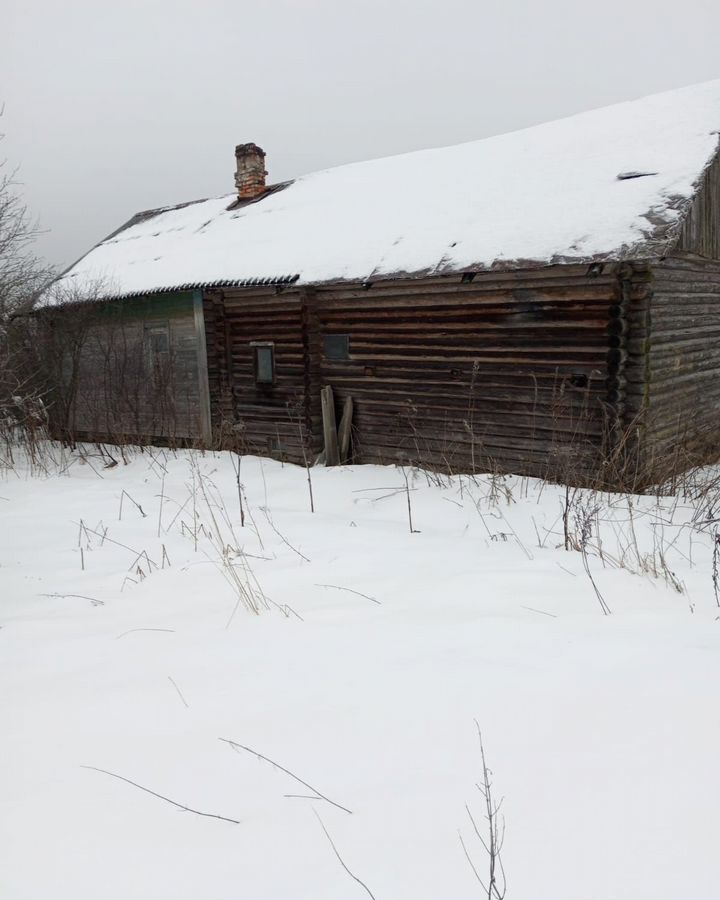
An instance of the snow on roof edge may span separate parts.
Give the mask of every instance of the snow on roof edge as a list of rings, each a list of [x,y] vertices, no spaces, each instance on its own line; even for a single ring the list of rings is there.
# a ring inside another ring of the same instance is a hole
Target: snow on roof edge
[[[676,245],[684,221],[717,154],[720,125],[720,80],[600,108],[480,140],[329,168],[297,178],[285,194],[271,190],[249,208],[234,208],[234,194],[140,211],[66,270],[59,281],[80,283],[107,273],[113,289],[102,291],[106,299],[198,287],[274,283],[277,271],[293,272],[293,284],[314,285],[459,274],[468,271],[495,271],[661,257]]]

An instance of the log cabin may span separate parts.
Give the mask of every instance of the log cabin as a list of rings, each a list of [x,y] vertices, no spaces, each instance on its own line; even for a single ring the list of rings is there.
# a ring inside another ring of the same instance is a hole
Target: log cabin
[[[68,269],[44,296],[41,313],[60,335],[83,317],[82,342],[63,340],[65,389],[62,429],[77,439],[193,442],[208,446],[232,446],[297,462],[315,458],[324,446],[321,389],[331,385],[338,412],[349,397],[353,400],[351,459],[357,462],[401,462],[458,471],[496,470],[614,487],[652,483],[679,469],[720,457],[720,86],[719,80],[639,99],[483,140],[332,168],[282,183],[267,183],[265,151],[253,143],[236,147],[235,191],[228,195],[138,213]]]

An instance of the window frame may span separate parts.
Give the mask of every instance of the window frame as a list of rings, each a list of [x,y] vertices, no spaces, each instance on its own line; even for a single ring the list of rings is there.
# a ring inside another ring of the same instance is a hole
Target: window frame
[[[275,343],[272,341],[252,341],[250,345],[253,355],[253,374],[254,382],[257,387],[272,387],[276,382],[276,372]],[[260,379],[259,350],[270,350],[270,379]]]
[[[350,334],[346,332],[334,332],[332,333],[323,333],[322,340],[322,344],[323,358],[333,362],[339,362],[351,359],[351,351]],[[344,339],[345,343],[345,351],[342,355],[328,354],[327,339]]]
[[[145,322],[143,336],[146,350],[151,360],[155,362],[158,357],[165,356],[169,357],[171,349],[171,339],[170,324],[168,320],[163,322]],[[160,332],[166,338],[166,347],[160,350],[154,344],[153,337]]]
[[[159,389],[167,380],[167,375],[171,363],[172,351],[172,332],[169,320],[162,321],[143,322],[143,353],[150,377],[152,381],[153,389]],[[157,349],[152,338],[159,333],[165,337],[166,343],[165,349]]]
[[[161,367],[169,362],[172,349],[172,334],[169,321],[161,322],[143,322],[143,347],[148,364],[151,372],[156,373]],[[158,334],[162,334],[165,339],[166,346],[163,350],[159,350],[155,345],[153,338]]]

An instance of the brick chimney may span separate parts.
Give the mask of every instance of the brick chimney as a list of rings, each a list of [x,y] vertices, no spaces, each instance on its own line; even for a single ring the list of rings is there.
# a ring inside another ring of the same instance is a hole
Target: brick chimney
[[[247,200],[260,196],[266,189],[265,177],[267,173],[265,169],[265,153],[260,147],[253,143],[239,144],[235,150],[236,164],[235,183],[239,200]]]

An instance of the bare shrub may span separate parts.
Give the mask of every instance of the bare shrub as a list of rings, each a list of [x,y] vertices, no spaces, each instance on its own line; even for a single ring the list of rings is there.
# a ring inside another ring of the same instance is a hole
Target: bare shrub
[[[202,471],[195,453],[190,453],[191,483],[187,500],[183,507],[192,513],[191,524],[181,519],[180,528],[191,536],[196,552],[199,546],[228,584],[235,598],[235,603],[227,622],[227,628],[231,624],[239,608],[243,607],[248,611],[258,615],[263,609],[275,607],[287,616],[292,612],[289,607],[276,605],[265,595],[250,565],[247,555],[242,551],[221,492],[209,476]]]
[[[51,269],[34,253],[33,244],[38,234],[38,227],[31,219],[21,194],[16,171],[9,170],[5,161],[0,160],[0,466],[13,466],[14,460],[13,451],[19,449],[30,454],[34,464],[41,464],[40,443],[46,437],[47,415],[46,399],[33,352],[35,334],[27,322],[17,318],[31,309],[52,274]]]
[[[508,885],[502,859],[502,852],[505,836],[505,820],[501,810],[503,799],[497,801],[493,792],[492,771],[488,768],[480,727],[476,721],[479,740],[482,770],[481,781],[475,785],[481,797],[484,823],[480,828],[478,820],[467,804],[466,810],[474,836],[479,842],[487,858],[487,871],[485,875],[480,875],[480,866],[475,863],[462,834],[459,835],[462,848],[475,877],[488,900],[503,900]]]

